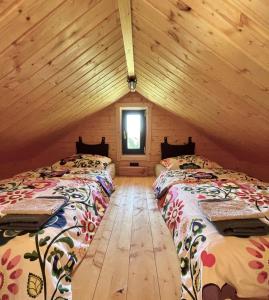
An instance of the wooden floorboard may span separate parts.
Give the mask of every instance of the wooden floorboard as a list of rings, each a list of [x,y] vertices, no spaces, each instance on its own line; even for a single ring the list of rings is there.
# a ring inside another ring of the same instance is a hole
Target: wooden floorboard
[[[104,300],[113,299],[136,300],[178,300],[180,291],[179,276],[179,265],[174,245],[170,234],[158,210],[152,189],[153,177],[118,177],[115,179],[116,189],[112,196],[109,207],[90,247],[83,261],[74,274],[73,285],[73,299],[84,300]]]

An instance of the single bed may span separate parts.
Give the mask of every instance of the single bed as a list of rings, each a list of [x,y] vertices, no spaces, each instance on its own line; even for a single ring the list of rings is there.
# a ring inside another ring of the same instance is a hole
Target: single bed
[[[82,138],[81,135],[76,143],[76,150],[77,154],[86,154],[101,155],[107,157],[108,157],[109,151],[109,146],[106,142],[105,144],[105,137],[102,137],[101,142],[100,144],[87,144],[82,141]],[[116,173],[115,163],[112,162],[107,165],[106,170],[112,178],[114,178]]]
[[[101,155],[107,157],[108,157],[109,151],[109,145],[105,143],[105,137],[102,137],[101,142],[100,144],[85,144],[82,140],[82,138],[81,135],[76,143],[76,150],[77,154],[93,154]],[[106,170],[112,178],[114,178],[116,173],[115,163],[112,162],[107,165]]]
[[[269,235],[243,237],[231,236],[225,236],[219,233],[214,224],[207,219],[201,211],[199,202],[204,201],[211,202],[213,206],[215,201],[224,201],[232,199],[238,203],[246,202],[251,208],[259,213],[268,208],[269,204],[269,185],[240,172],[224,169],[217,164],[208,160],[196,159],[193,153],[189,156],[181,153],[182,145],[173,145],[173,156],[178,156],[178,159],[170,160],[171,148],[164,143],[162,150],[163,164],[171,169],[161,173],[154,183],[154,189],[161,213],[173,237],[180,262],[181,272],[182,299],[193,300],[249,299],[268,299],[269,291],[269,269],[268,265],[269,243]],[[263,222],[268,224],[268,219],[264,217]]]
[[[23,173],[0,182],[0,217],[3,209],[23,199],[41,197],[57,198],[64,197],[68,203],[42,228],[36,232],[32,232],[8,230],[0,230],[0,299],[10,299],[23,300],[32,298],[46,300],[72,299],[72,274],[82,261],[109,204],[109,197],[114,188],[111,178],[105,170],[100,169],[100,165],[108,166],[110,159],[102,156],[108,152],[108,146],[103,141],[99,146],[95,145],[95,158],[89,158],[85,152],[89,151],[91,145],[84,151],[83,155],[76,155],[59,161],[51,166]],[[87,166],[89,162],[93,165],[92,169]]]
[[[188,137],[188,142],[182,145],[177,145],[169,144],[168,142],[168,138],[164,136],[164,141],[161,145],[161,160],[165,159],[169,157],[173,157],[178,155],[191,154],[195,154],[195,143],[192,142],[192,137]],[[162,172],[167,170],[167,168],[161,164],[156,164],[155,167],[155,176],[158,177]]]

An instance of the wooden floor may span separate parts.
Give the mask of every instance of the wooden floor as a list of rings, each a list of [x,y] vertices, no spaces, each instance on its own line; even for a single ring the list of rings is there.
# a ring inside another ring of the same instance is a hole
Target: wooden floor
[[[179,280],[179,265],[172,239],[168,230],[157,208],[152,189],[153,177],[119,177],[115,179],[116,190],[111,198],[110,205],[85,258],[75,274],[73,281],[74,285],[73,300],[98,300],[117,299],[140,300],[178,300],[180,291]]]

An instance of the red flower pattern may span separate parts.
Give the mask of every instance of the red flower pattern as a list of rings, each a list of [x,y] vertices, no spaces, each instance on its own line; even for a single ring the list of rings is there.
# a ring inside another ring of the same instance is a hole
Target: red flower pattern
[[[181,215],[183,214],[183,210],[184,204],[183,206],[183,201],[179,200],[177,200],[170,203],[170,206],[167,212],[167,224],[169,228],[173,230],[176,226],[177,223],[180,223],[181,219]]]
[[[242,199],[250,203],[255,203],[256,201],[258,206],[268,205],[269,203],[269,196],[261,192],[257,192],[257,190],[250,188],[242,188],[235,194],[238,196]]]
[[[14,191],[6,192],[0,195],[0,205],[13,204],[26,198],[32,198],[34,193],[32,190],[16,190]]]
[[[263,237],[261,237],[257,240],[258,239],[250,239],[251,245],[253,247],[247,247],[246,249],[249,254],[255,258],[248,263],[249,267],[257,271],[258,272],[257,277],[257,282],[261,284],[268,284],[269,286],[269,274],[268,270],[269,248],[269,240]]]
[[[265,192],[261,190],[262,191],[257,191],[257,187],[247,183],[240,183],[235,181],[229,180],[228,182],[216,181],[213,184],[219,188],[237,188],[237,190],[232,191],[231,195],[234,194],[238,196],[239,200],[241,199],[248,202],[248,203],[254,205],[257,201],[257,205],[260,206],[269,205],[269,197],[268,193]],[[207,198],[207,192],[206,195],[201,194],[197,195],[197,199],[202,200]]]
[[[82,232],[85,234],[85,238],[86,242],[90,242],[93,239],[95,232],[101,221],[101,218],[98,216],[93,216],[91,212],[90,211],[86,211],[83,215],[83,219],[81,221],[82,228]]]
[[[8,300],[10,299],[9,295],[15,295],[19,292],[19,288],[16,282],[17,282],[17,278],[19,278],[22,274],[23,273],[22,269],[13,269],[19,264],[21,257],[18,255],[12,258],[11,255],[11,249],[7,249],[3,255],[2,255],[0,263],[1,266],[0,271],[0,290],[1,300]],[[3,271],[5,268],[6,272],[4,274]]]
[[[201,194],[197,195],[197,197],[198,200],[203,200],[207,198],[205,197],[207,196]]]

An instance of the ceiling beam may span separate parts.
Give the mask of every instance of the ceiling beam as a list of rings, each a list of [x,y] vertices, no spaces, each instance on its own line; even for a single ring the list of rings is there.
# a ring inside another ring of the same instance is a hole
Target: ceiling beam
[[[120,19],[122,32],[124,47],[125,54],[127,67],[128,76],[132,77],[135,76],[134,63],[133,39],[132,30],[132,26],[131,5],[131,0],[118,0],[118,4]]]

